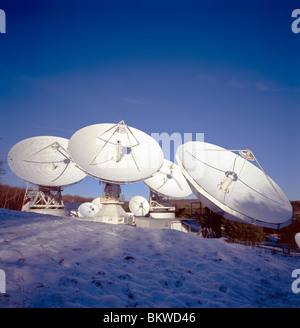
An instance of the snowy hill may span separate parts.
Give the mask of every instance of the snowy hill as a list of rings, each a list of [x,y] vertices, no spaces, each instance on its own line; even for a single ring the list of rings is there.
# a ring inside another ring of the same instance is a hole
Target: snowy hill
[[[296,279],[291,276],[293,269],[300,268],[300,259],[286,255],[274,254],[262,249],[227,243],[222,239],[204,239],[195,235],[172,230],[155,230],[83,221],[72,218],[62,218],[0,209],[0,269],[4,270],[6,275],[6,293],[0,294],[0,307],[135,307],[139,308],[152,307],[182,308],[205,307],[300,307],[300,294],[294,294],[291,289],[292,282]]]

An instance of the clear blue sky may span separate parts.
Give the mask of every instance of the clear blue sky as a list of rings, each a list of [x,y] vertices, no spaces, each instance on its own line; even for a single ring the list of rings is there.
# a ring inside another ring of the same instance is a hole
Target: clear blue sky
[[[90,124],[120,122],[123,118],[127,124],[149,133],[155,132],[204,133],[204,140],[231,149],[252,149],[266,171],[279,185],[291,200],[300,199],[299,155],[300,93],[300,34],[294,34],[291,29],[293,9],[300,8],[300,1],[188,1],[155,1],[109,0],[105,1],[53,0],[2,0],[0,6],[6,13],[6,34],[0,34],[0,138],[0,153],[4,158],[12,146],[22,139],[40,135],[52,135],[68,138],[79,129]],[[100,191],[96,180],[89,178],[78,184],[65,189],[65,193],[79,194],[95,198]],[[147,189],[142,183],[122,187],[127,199],[136,194],[148,195]],[[23,185],[8,168],[4,182],[16,185]]]

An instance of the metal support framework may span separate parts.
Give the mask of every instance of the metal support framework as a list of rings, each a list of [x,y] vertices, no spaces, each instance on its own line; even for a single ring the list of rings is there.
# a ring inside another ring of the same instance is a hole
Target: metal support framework
[[[24,197],[22,209],[28,202],[29,204],[29,208],[34,209],[38,209],[36,208],[43,209],[53,208],[58,209],[63,209],[64,205],[61,193],[62,190],[61,187],[48,187],[40,186],[36,189],[29,189],[27,185],[26,191]]]
[[[169,199],[167,199],[157,193],[153,192],[155,191],[150,190],[150,194],[149,199],[150,208],[165,207],[172,207],[169,201]]]

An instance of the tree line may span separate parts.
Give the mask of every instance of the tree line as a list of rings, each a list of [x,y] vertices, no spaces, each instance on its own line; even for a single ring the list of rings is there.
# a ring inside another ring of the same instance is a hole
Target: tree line
[[[201,227],[206,227],[208,224],[214,232],[217,238],[222,237],[226,237],[229,241],[236,242],[249,243],[253,245],[261,243],[266,240],[267,237],[272,235],[277,237],[279,243],[283,243],[291,245],[292,248],[297,248],[297,245],[295,241],[295,234],[300,232],[300,201],[294,201],[290,203],[294,209],[293,214],[293,219],[291,224],[284,228],[278,229],[272,229],[226,219],[208,210],[207,212],[203,211],[199,215],[195,215],[192,210],[192,206],[184,205],[186,206],[180,206],[180,202],[174,202],[176,210],[176,217],[187,218],[197,218]]]
[[[0,184],[0,208],[3,208],[15,210],[21,210],[24,197],[25,193],[25,188],[17,187],[12,187],[14,186]]]
[[[25,188],[12,186],[5,184],[0,184],[0,208],[4,208],[9,209],[21,211],[23,203],[23,201],[26,190]],[[64,203],[71,202],[81,203],[88,202],[92,201],[92,198],[83,197],[79,195],[71,195],[67,194],[62,196],[63,198]]]

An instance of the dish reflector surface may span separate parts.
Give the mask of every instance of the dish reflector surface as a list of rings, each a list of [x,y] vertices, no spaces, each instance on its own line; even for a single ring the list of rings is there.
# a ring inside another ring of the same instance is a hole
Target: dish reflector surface
[[[158,143],[152,137],[137,129],[128,126],[122,121],[117,124],[97,124],[88,126],[77,131],[70,139],[68,150],[74,161],[87,173],[93,177],[108,182],[120,183],[131,182],[135,182],[149,177],[160,168],[163,162],[163,153]]]
[[[157,193],[166,197],[175,198],[173,199],[179,198],[178,199],[187,197],[193,193],[187,182],[178,165],[166,159],[165,158],[162,167],[149,178],[142,181],[146,184],[146,186],[149,188],[156,193]]]
[[[13,146],[9,152],[7,158],[9,166],[16,175],[23,180],[30,183],[41,186],[53,187],[70,185],[78,182],[87,176],[83,171],[76,167],[74,162],[71,161],[67,150],[68,144],[68,139],[51,136],[39,136],[22,140]]]
[[[256,159],[245,152],[241,152],[242,156],[215,145],[203,142],[189,142],[177,148],[176,158],[195,195],[199,198],[201,202],[215,212],[229,219],[240,221],[273,228],[280,228],[291,223],[292,213],[292,207],[286,196],[276,183],[261,170],[250,162]]]
[[[140,196],[135,196],[130,199],[129,204],[130,211],[136,216],[144,216],[148,213],[150,208],[149,203],[144,197]]]
[[[100,209],[102,208],[102,203],[100,202],[100,198],[96,198],[91,202],[94,204]]]
[[[89,202],[85,202],[87,203],[82,203],[78,208],[78,216],[81,217],[86,217],[91,218],[95,216],[99,211],[99,209],[97,205],[93,203]]]

